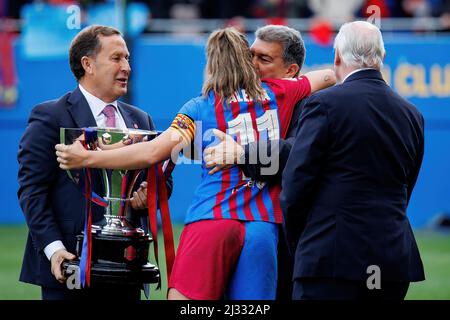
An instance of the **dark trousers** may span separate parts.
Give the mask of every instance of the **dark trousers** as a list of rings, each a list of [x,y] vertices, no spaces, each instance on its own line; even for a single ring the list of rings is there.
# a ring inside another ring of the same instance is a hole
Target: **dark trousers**
[[[119,301],[139,301],[141,295],[140,288],[136,286],[130,286],[102,284],[86,289],[76,289],[70,290],[65,288],[57,289],[55,288],[41,287],[42,299],[45,300],[83,300],[85,301],[106,300],[115,301],[112,299],[116,299]]]
[[[341,279],[325,278],[299,278],[294,280],[294,286],[292,298],[295,300],[404,300],[409,287],[409,282],[381,282],[381,289],[368,289],[365,281],[354,281]]]
[[[283,231],[280,224],[279,235],[277,260],[278,264],[277,285],[276,300],[281,301],[292,300],[293,284],[292,276],[293,274],[293,266],[294,264],[293,259],[289,252],[287,244],[284,238]]]

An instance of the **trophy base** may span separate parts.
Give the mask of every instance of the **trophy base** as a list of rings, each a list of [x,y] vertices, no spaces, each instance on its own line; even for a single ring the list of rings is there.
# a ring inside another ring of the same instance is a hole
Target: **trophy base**
[[[149,245],[153,238],[147,235],[138,237],[129,237],[121,235],[114,235],[104,234],[102,230],[100,233],[92,234],[92,250],[91,259],[92,263],[103,263],[124,264],[132,268],[139,267],[146,264],[148,261],[148,253]],[[77,235],[77,253],[81,258],[82,252],[84,235]]]
[[[93,263],[91,266],[91,283],[94,287],[96,283],[119,285],[133,285],[140,286],[146,283],[158,283],[160,276],[159,270],[156,266],[149,263],[138,268],[130,268],[122,264],[98,263]],[[73,261],[67,261],[63,262],[63,270],[66,277],[70,276],[79,266],[80,260],[75,260]]]
[[[155,283],[159,281],[160,273],[158,268],[154,265],[148,263],[148,253],[149,245],[153,238],[148,235],[137,237],[130,237],[104,234],[100,232],[92,234],[91,277],[91,284],[100,283],[104,283],[134,285],[141,285],[145,283]],[[79,260],[64,262],[63,266],[65,273],[70,274],[79,268]],[[82,234],[77,236],[77,255],[81,258],[83,245],[84,235]]]

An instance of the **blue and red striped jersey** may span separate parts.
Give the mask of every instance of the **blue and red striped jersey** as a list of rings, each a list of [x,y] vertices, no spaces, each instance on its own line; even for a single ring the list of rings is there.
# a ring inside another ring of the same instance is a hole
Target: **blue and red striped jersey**
[[[310,94],[310,84],[307,77],[291,79],[264,79],[262,84],[267,94],[264,101],[259,102],[249,99],[244,90],[237,91],[228,104],[212,92],[206,97],[201,96],[191,100],[182,107],[171,127],[183,129],[183,136],[190,141],[194,137],[195,147],[203,152],[206,148],[219,142],[212,132],[213,129],[218,129],[234,137],[242,145],[262,139],[276,140],[286,136],[295,104],[300,100]],[[276,223],[282,223],[282,214],[279,202],[280,185],[270,185],[248,180],[237,165],[210,175],[202,159],[202,177],[201,182],[195,192],[194,198],[185,218],[186,223],[207,219],[235,219],[249,221],[264,221]]]

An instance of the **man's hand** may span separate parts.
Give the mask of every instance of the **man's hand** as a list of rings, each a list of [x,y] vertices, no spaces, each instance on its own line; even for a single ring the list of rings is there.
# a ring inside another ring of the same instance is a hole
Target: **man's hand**
[[[66,279],[64,276],[62,269],[62,263],[66,260],[72,260],[76,258],[76,256],[69,252],[64,249],[59,249],[61,250],[58,250],[52,255],[50,260],[51,264],[51,271],[52,273],[55,277],[57,281],[61,283],[65,283]]]
[[[133,193],[133,197],[130,200],[131,206],[135,209],[144,209],[148,207],[147,202],[147,182],[145,181],[143,182],[142,182],[138,190]]]
[[[239,161],[242,157],[244,153],[243,147],[238,143],[229,135],[219,130],[215,129],[214,128],[213,132],[217,138],[222,142],[213,147],[206,148],[204,152],[204,158],[207,168],[214,168],[208,172],[211,175],[221,170],[226,169],[234,165],[243,162]]]

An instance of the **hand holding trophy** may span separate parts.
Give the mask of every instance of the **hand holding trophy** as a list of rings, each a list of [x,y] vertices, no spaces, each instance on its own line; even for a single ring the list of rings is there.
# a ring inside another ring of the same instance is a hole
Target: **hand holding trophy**
[[[119,148],[127,145],[150,140],[157,136],[157,132],[133,129],[91,128],[75,129],[71,128],[60,128],[60,139],[62,144],[75,144],[71,148],[71,160],[75,160],[76,166],[66,166],[61,162],[61,168],[66,169],[70,179],[80,187],[86,197],[85,225],[84,232],[77,236],[77,253],[81,260],[68,261],[63,264],[67,273],[79,267],[81,282],[84,286],[101,282],[135,284],[154,283],[159,282],[160,276],[159,269],[148,262],[149,246],[153,240],[149,232],[135,226],[129,219],[130,201],[134,189],[143,181],[145,170],[93,169],[71,170],[75,167],[83,167],[83,154],[86,150],[105,150]],[[105,208],[104,220],[92,221],[92,204]],[[92,183],[92,175],[101,175],[103,183],[103,190],[94,190]]]

